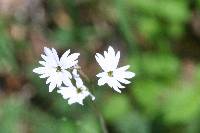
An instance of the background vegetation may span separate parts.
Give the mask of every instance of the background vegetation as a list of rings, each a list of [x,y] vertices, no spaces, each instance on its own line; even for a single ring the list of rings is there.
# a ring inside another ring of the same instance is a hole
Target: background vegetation
[[[48,87],[43,80],[39,79],[38,76],[32,73],[32,69],[37,66],[44,46],[51,47],[55,47],[61,54],[68,49],[81,53],[80,64],[84,72],[96,83],[97,81],[95,75],[99,70],[94,58],[95,52],[101,52],[111,45],[116,49],[120,50],[122,54],[120,65],[131,64],[131,71],[136,72],[136,77],[132,79],[132,84],[128,85],[121,95],[115,92],[107,86],[92,88],[96,98],[95,102],[103,116],[105,120],[106,127],[109,133],[200,133],[200,68],[200,0],[87,0],[0,0],[0,133],[7,133],[102,133],[101,125],[89,98],[84,101],[85,105],[81,106],[77,104],[70,106],[56,92],[48,93]]]

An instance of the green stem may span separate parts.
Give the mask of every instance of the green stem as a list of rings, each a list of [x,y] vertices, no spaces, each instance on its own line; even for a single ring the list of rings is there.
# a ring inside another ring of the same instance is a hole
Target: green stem
[[[99,116],[100,122],[103,132],[104,133],[108,133],[107,129],[104,118],[103,117],[100,113]]]
[[[104,118],[98,107],[95,102],[92,103],[92,107],[93,109],[95,114],[99,120],[101,128],[103,133],[108,133],[108,132]],[[87,83],[88,81],[89,86],[90,84],[92,89],[93,87],[93,83],[91,83],[91,81],[86,74],[82,71],[80,65],[78,71],[81,75],[86,81]]]
[[[105,120],[102,114],[99,110],[98,105],[97,107],[95,102],[93,102],[92,106],[95,113],[99,120],[102,132],[104,133],[108,133],[108,131],[106,125]]]

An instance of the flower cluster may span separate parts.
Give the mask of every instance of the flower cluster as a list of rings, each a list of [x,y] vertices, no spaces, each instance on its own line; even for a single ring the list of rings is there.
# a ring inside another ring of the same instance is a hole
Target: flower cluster
[[[46,83],[47,84],[49,84],[49,92],[52,92],[56,87],[58,88],[57,92],[61,94],[63,98],[68,100],[68,104],[78,103],[82,105],[83,105],[83,101],[86,97],[90,96],[93,101],[95,98],[90,92],[89,90],[84,84],[79,73],[78,58],[80,54],[76,53],[70,54],[70,50],[68,50],[59,58],[58,54],[54,48],[50,49],[46,47],[44,49],[45,56],[43,53],[41,56],[43,60],[38,62],[43,66],[33,69],[33,72],[39,74],[41,79],[42,78],[47,78]],[[95,56],[96,59],[98,63],[103,70],[104,71],[100,73],[95,76],[99,77],[98,84],[100,86],[107,84],[116,91],[120,93],[121,93],[121,88],[125,88],[121,83],[125,84],[129,84],[131,82],[126,79],[130,79],[136,75],[132,72],[126,70],[129,68],[129,65],[117,68],[119,62],[120,56],[120,52],[118,51],[115,55],[115,53],[114,49],[110,46],[109,45],[108,51],[104,51],[104,56],[98,53]]]

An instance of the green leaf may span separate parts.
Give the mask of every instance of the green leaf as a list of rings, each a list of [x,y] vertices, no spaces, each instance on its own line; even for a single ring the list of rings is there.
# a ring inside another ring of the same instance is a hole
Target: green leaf
[[[94,116],[90,115],[84,115],[77,123],[77,125],[79,132],[88,133],[100,133],[100,129],[99,124],[95,118]]]
[[[115,124],[116,122],[115,126],[116,128],[119,132],[120,133],[150,133],[149,127],[148,123],[149,124],[145,117],[140,114],[136,112],[132,112],[130,113],[125,115],[120,121],[116,121]]]
[[[120,120],[125,115],[129,112],[130,112],[131,108],[131,106],[127,97],[123,95],[113,95],[113,96],[109,98],[103,106],[102,108],[103,114],[107,120],[112,121]]]
[[[165,90],[166,86],[163,85],[163,84],[156,82],[152,80],[143,80],[141,81],[137,81],[134,85],[132,90],[132,94],[140,104],[144,110],[148,115],[153,116],[157,114],[160,109],[161,106],[163,101],[162,100],[162,91]]]
[[[144,54],[143,57],[143,62],[142,66],[144,71],[144,73],[150,77],[156,77],[162,79],[172,79],[177,76],[177,74],[179,71],[179,63],[178,59],[174,56],[169,54],[163,54],[159,53],[161,54]]]
[[[189,13],[188,3],[185,1],[186,2],[182,1],[178,1],[170,0],[168,1],[161,1],[159,6],[158,7],[160,8],[158,13],[161,17],[165,18],[167,21],[172,22],[176,22],[180,23],[185,22],[187,21],[189,17],[189,15],[190,11]]]
[[[198,91],[197,93],[197,90],[189,86],[184,86],[184,88],[180,89],[176,89],[172,90],[168,93],[168,97],[165,105],[163,109],[164,113],[164,117],[167,123],[185,123],[190,121],[193,119],[198,116],[200,109],[199,110],[200,102],[200,96]]]

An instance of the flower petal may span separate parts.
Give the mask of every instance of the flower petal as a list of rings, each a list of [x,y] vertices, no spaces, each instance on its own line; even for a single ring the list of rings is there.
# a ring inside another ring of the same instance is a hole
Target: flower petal
[[[120,51],[118,51],[116,55],[114,60],[115,62],[113,64],[113,68],[116,69],[118,65],[120,57]]]
[[[49,92],[52,92],[53,90],[56,86],[56,84],[52,82],[51,82],[49,86]]]
[[[55,59],[58,64],[59,62],[59,58],[57,52],[53,47],[52,49],[52,53],[54,57],[54,59]]]
[[[122,76],[123,76],[128,79],[133,78],[135,75],[135,73],[127,71],[125,72],[124,72]]]
[[[107,78],[103,77],[98,80],[98,85],[101,86],[105,84],[106,82],[107,84]]]
[[[115,56],[115,52],[113,48],[114,47],[109,46],[108,51],[108,52],[111,56]]]
[[[60,60],[61,64],[66,64],[64,62],[66,61],[70,52],[70,49],[68,50],[61,56]]]
[[[47,56],[51,56],[52,54],[51,50],[49,48],[45,47],[44,46],[44,51]]]
[[[130,66],[131,65],[127,65],[119,68],[116,69],[119,71],[126,71]]]
[[[74,53],[68,56],[67,57],[68,53],[66,53],[66,54],[62,56],[60,62],[62,64],[62,68],[63,66],[66,70],[67,69],[77,64],[78,63],[78,59],[77,61],[79,55],[81,54],[77,53]]]
[[[102,72],[96,75],[98,77],[102,77],[107,75],[107,72]]]
[[[46,68],[44,67],[40,67],[33,69],[33,72],[39,74],[44,74],[46,70]]]
[[[113,89],[118,92],[121,93],[121,91],[117,86],[113,86]]]
[[[38,77],[42,78],[46,78],[50,76],[47,74],[43,74]]]
[[[105,63],[105,59],[101,54],[97,53],[96,52],[95,58],[98,63],[100,66],[104,71],[108,71],[109,68],[107,67]]]
[[[40,64],[44,66],[46,66],[46,62],[44,61],[39,61],[39,65]]]

